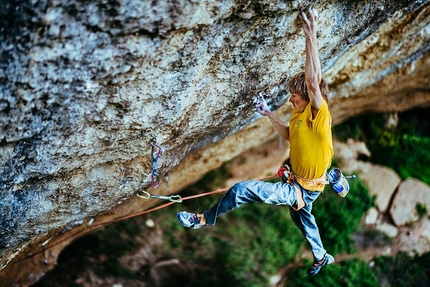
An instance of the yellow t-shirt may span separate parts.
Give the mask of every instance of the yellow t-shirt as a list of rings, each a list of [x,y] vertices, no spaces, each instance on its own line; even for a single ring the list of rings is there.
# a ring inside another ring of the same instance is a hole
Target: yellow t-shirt
[[[331,129],[332,122],[332,118],[325,100],[323,100],[323,104],[318,111],[316,117],[313,119],[312,111],[310,102],[302,113],[293,111],[289,128],[290,135],[289,139],[290,143],[290,159],[292,171],[297,175],[302,178],[310,180],[318,179],[324,176],[331,163],[333,155],[333,145]],[[317,184],[299,180],[300,184],[306,189],[314,191],[321,191],[325,188],[323,183]]]

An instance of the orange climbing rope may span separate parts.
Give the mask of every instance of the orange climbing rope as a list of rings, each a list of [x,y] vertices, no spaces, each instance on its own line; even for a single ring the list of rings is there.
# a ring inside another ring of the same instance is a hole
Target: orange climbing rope
[[[105,223],[108,223],[115,222],[127,219],[155,211],[166,207],[178,202],[179,201],[173,201],[147,210],[121,217],[108,222]],[[226,191],[231,187],[225,187],[208,192],[190,196],[182,198],[182,201],[193,199],[210,195],[215,194],[221,193]],[[258,179],[258,180],[262,181],[276,177],[279,175],[275,174],[273,175],[268,176]]]
[[[146,210],[128,215],[124,216],[111,220],[103,222],[99,222],[91,225],[91,229],[97,230],[99,226],[102,227],[108,224],[120,221],[156,211],[169,206],[175,203],[180,202],[176,200],[147,210]],[[20,262],[27,259],[32,257],[61,243],[66,241],[71,237],[66,237],[52,244],[47,244],[47,246],[43,246],[40,250],[32,252],[30,256],[26,256],[17,261]],[[181,198],[181,201],[188,200],[192,199],[206,196],[221,193],[226,191],[231,187],[225,187],[208,192]],[[273,178],[279,176],[276,174],[268,176],[258,179],[262,181]],[[77,236],[85,231],[89,226],[85,226],[85,228],[81,230],[74,234],[74,236]]]

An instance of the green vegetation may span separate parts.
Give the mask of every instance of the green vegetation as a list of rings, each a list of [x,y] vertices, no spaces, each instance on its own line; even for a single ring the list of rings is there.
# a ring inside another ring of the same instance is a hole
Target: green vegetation
[[[416,210],[418,214],[419,217],[422,218],[428,215],[429,214],[425,205],[418,203],[416,206]]]
[[[357,231],[361,223],[363,215],[370,207],[374,206],[373,199],[369,194],[368,190],[358,178],[349,180],[350,187],[350,191],[346,197],[342,198],[338,197],[331,187],[327,186],[323,195],[314,202],[313,213],[317,221],[323,242],[326,247],[332,254],[351,253],[355,251],[351,234]]]
[[[351,287],[360,286],[369,287],[380,286],[377,276],[372,271],[368,264],[364,261],[360,259],[352,259],[347,261],[326,266],[317,276],[309,277],[305,268],[295,269],[288,277],[285,287],[306,286],[310,287],[341,286]],[[312,264],[312,262],[308,260],[307,265]]]
[[[388,166],[397,172],[402,178],[415,177],[430,185],[430,154],[428,150],[430,143],[430,121],[428,115],[430,109],[416,109],[399,114],[399,124],[394,128],[385,127],[386,118],[382,115],[365,115],[351,119],[334,128],[335,137],[341,140],[352,138],[365,142],[372,154],[370,160],[374,163]],[[430,253],[412,258],[402,252],[394,258],[382,256],[376,259],[373,271],[383,286],[427,286],[430,279]],[[420,217],[428,216],[428,211],[425,205],[417,204],[416,209]]]
[[[412,258],[404,253],[398,253],[394,258],[383,256],[376,258],[375,263],[374,272],[378,277],[381,282],[389,282],[391,287],[416,286],[427,286],[430,281],[430,253],[427,253],[422,256],[416,256]]]
[[[381,115],[364,115],[349,120],[333,128],[335,136],[341,140],[345,140],[351,138],[365,142],[372,154],[371,161],[375,163],[387,166],[393,169],[399,174],[401,178],[413,177],[430,184],[430,154],[427,149],[430,145],[430,121],[428,115],[430,109],[416,109],[416,110],[400,113],[397,127],[393,128],[385,128],[386,118]]]

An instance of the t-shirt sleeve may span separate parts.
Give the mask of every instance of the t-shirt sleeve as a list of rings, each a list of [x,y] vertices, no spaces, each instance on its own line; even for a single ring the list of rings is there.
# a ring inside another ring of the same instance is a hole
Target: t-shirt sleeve
[[[310,119],[311,129],[315,131],[321,131],[321,129],[330,128],[331,126],[331,116],[328,109],[328,105],[326,101],[324,99],[323,102],[320,108],[317,113],[315,118],[313,118],[312,113],[311,111],[310,114]]]

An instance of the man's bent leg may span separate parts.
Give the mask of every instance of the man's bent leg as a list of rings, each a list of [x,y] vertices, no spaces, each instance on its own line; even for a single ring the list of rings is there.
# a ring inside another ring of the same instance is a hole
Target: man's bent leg
[[[281,205],[293,205],[296,200],[296,192],[293,185],[279,182],[277,183],[272,183],[261,181],[246,181],[236,184],[230,188],[220,201],[204,213],[204,216],[208,224],[215,225],[216,221],[216,218],[239,207],[243,204],[253,202],[263,202],[268,204]]]

